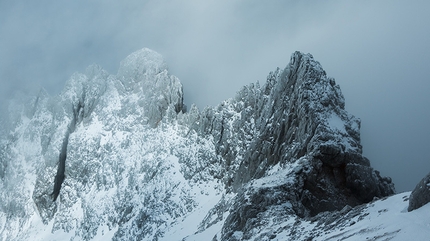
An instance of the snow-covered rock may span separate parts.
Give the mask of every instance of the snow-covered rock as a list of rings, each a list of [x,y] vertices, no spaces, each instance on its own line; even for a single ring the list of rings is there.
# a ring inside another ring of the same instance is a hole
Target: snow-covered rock
[[[344,98],[334,79],[327,76],[321,66],[310,54],[294,53],[287,67],[270,73],[265,84],[254,83],[243,87],[234,98],[224,101],[216,107],[207,107],[200,111],[194,104],[187,112],[183,102],[182,86],[178,79],[170,74],[162,57],[152,50],[142,49],[132,54],[122,61],[117,75],[111,75],[98,66],[90,66],[84,74],[73,74],[60,95],[51,97],[42,90],[38,96],[16,98],[10,105],[9,122],[11,126],[0,141],[0,237],[4,240],[91,240],[294,240],[312,237],[343,237],[342,230],[349,223],[341,218],[348,213],[358,224],[363,210],[373,210],[371,205],[363,206],[376,198],[382,198],[394,193],[394,187],[389,178],[382,177],[370,167],[370,161],[362,156],[359,130],[361,121],[346,112]],[[56,202],[51,196],[56,185],[55,178],[61,170],[61,156],[66,156],[63,182]],[[331,229],[324,228],[332,224],[327,220],[341,220],[346,225]],[[351,237],[355,235],[354,230],[348,229]]]

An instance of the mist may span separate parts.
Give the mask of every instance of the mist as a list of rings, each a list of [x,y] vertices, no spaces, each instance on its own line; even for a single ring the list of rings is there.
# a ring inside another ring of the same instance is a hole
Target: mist
[[[373,167],[380,171],[382,175],[392,177],[398,192],[412,190],[421,178],[430,171],[430,158],[425,154],[430,144],[430,108],[430,86],[427,68],[430,64],[430,14],[430,1],[361,1],[357,2],[335,1],[196,1],[104,1],[100,0],[54,1],[0,1],[0,100],[3,107],[16,91],[33,94],[44,88],[52,95],[59,94],[66,80],[75,72],[84,72],[88,65],[98,64],[112,74],[116,74],[120,61],[132,52],[147,46],[163,55],[169,67],[170,73],[179,77],[184,87],[186,105],[194,103],[200,108],[210,105],[216,105],[225,99],[233,97],[242,86],[257,81],[264,83],[267,75],[278,67],[283,68],[288,64],[291,53],[297,50],[312,54],[322,65],[328,75],[334,77],[341,88],[346,100],[346,110],[362,120],[361,134],[364,153],[370,160]]]

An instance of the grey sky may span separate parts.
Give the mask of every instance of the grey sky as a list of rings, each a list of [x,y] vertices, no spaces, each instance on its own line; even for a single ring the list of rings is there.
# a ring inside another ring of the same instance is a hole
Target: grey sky
[[[186,104],[195,103],[201,108],[207,105],[215,105],[227,98],[231,97],[244,85],[258,80],[263,83],[268,73],[278,67],[285,67],[292,52],[296,50],[312,53],[330,76],[335,77],[345,96],[348,111],[362,119],[362,141],[364,153],[381,173],[392,177],[398,191],[411,190],[422,177],[430,171],[430,159],[426,154],[430,144],[430,87],[428,71],[430,64],[430,1],[259,1],[255,0],[223,1],[165,1],[161,0],[147,1],[128,0],[122,1],[95,0],[55,1],[18,1],[0,1],[0,99],[3,104],[14,90],[35,91],[42,87],[52,94],[57,94],[74,71],[83,72],[88,65],[97,63],[114,75],[121,60],[133,51],[146,47],[156,50],[164,56],[172,74],[179,77],[184,86]]]

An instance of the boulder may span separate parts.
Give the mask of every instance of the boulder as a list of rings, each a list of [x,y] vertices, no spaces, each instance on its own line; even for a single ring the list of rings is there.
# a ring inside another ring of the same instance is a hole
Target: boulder
[[[430,202],[430,173],[429,173],[421,180],[412,192],[409,199],[409,203],[408,210],[409,212],[419,208]]]

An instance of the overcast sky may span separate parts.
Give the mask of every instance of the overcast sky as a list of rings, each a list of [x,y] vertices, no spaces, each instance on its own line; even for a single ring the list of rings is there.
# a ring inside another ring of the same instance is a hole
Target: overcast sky
[[[184,86],[185,102],[189,105],[194,102],[201,108],[207,105],[214,105],[232,96],[244,85],[258,80],[263,84],[269,72],[279,67],[283,68],[288,64],[291,53],[297,50],[311,53],[322,65],[328,75],[334,77],[341,88],[346,100],[346,110],[362,119],[362,141],[365,156],[369,158],[372,165],[384,175],[392,177],[398,191],[412,190],[421,178],[430,172],[430,158],[428,154],[430,147],[430,76],[430,1],[262,1],[258,0],[218,1],[209,0],[175,1],[155,0],[151,1],[67,0],[50,1],[46,0],[0,1],[0,99],[2,104],[16,90],[33,92],[43,87],[52,95],[58,94],[66,81],[74,72],[83,72],[88,65],[96,63],[115,75],[120,61],[133,51],[146,47],[153,49],[164,56],[171,73],[179,77]]]

